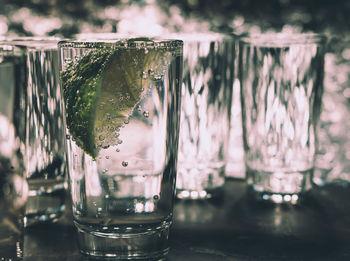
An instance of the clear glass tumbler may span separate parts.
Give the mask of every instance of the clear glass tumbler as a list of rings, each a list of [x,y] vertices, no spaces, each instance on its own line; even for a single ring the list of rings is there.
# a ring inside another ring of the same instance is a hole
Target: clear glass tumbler
[[[195,34],[181,34],[173,36],[184,41],[184,68],[182,88],[182,106],[179,145],[178,171],[176,189],[177,197],[194,199],[209,198],[218,194],[225,181],[225,168],[229,137],[232,96],[234,75],[235,46],[232,36],[216,33],[197,33]]]
[[[62,66],[61,78],[64,95],[68,143],[69,175],[69,183],[72,201],[74,223],[78,231],[80,250],[85,255],[111,257],[119,259],[140,259],[163,258],[168,252],[169,228],[171,224],[175,187],[181,91],[182,57],[182,41],[136,38],[132,39],[63,41],[59,43]]]
[[[275,33],[244,36],[239,39],[239,56],[238,77],[240,81],[241,89],[243,132],[247,180],[259,198],[279,202],[289,202],[296,203],[300,193],[310,187],[313,173],[316,144],[316,128],[320,113],[323,87],[325,40],[323,36],[315,34],[289,34]]]
[[[24,209],[28,194],[28,185],[25,176],[24,156],[25,152],[25,91],[23,87],[25,82],[25,55],[23,49],[12,46],[6,45],[0,42],[0,243],[0,260],[20,260],[23,256],[23,231]]]
[[[16,38],[7,39],[8,44],[19,46],[25,49],[26,63],[26,69],[25,73],[26,81],[24,87],[26,94],[26,155],[25,153],[26,174],[29,185],[29,197],[26,206],[25,227],[39,222],[54,221],[61,217],[65,210],[66,180],[66,137],[63,119],[63,100],[60,87],[59,72],[58,38],[44,37],[20,37]]]

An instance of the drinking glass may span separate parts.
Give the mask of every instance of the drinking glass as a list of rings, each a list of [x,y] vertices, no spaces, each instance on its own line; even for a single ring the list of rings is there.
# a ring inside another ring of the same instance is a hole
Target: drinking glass
[[[55,221],[63,214],[65,209],[66,181],[66,139],[63,118],[63,100],[59,83],[59,71],[58,38],[44,37],[19,37],[7,39],[8,44],[19,46],[25,49],[26,63],[26,82],[23,88],[26,90],[26,151],[25,155],[26,169],[26,174],[29,186],[29,197],[26,205],[25,226],[29,226],[38,222]]]
[[[209,198],[219,194],[225,180],[225,168],[229,137],[231,108],[234,74],[235,48],[233,38],[228,35],[217,33],[196,33],[194,34],[179,34],[171,37],[178,38],[184,41],[184,69],[182,87],[182,106],[179,143],[179,150],[178,171],[176,189],[177,197],[194,199]]]
[[[23,256],[23,226],[24,208],[28,195],[28,185],[25,178],[24,158],[25,150],[25,93],[24,89],[25,77],[25,57],[23,49],[10,46],[0,42],[0,243],[0,260],[17,260]]]
[[[78,232],[80,251],[88,255],[127,259],[131,258],[140,259],[163,258],[168,252],[169,228],[171,224],[175,187],[181,91],[182,55],[182,42],[175,40],[159,40],[142,38],[132,39],[111,39],[63,41],[59,43],[62,67],[61,79],[64,94],[66,121],[68,140],[69,183],[72,201],[73,219]]]
[[[239,40],[239,60],[238,77],[240,81],[242,110],[243,132],[247,178],[248,183],[259,198],[276,202],[289,202],[296,203],[301,192],[310,188],[314,165],[315,151],[317,145],[316,138],[316,130],[321,108],[321,100],[323,89],[323,76],[325,39],[322,35],[312,34],[292,34],[274,33],[242,36]]]

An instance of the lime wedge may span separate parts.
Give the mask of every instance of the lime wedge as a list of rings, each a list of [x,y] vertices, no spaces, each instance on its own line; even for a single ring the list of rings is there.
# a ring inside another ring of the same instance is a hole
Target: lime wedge
[[[108,48],[93,49],[86,55],[76,62],[71,62],[66,68],[61,75],[62,79],[66,109],[66,122],[71,136],[75,141],[78,146],[95,159],[101,149],[118,144],[118,137],[117,133],[123,124],[127,124],[130,116],[137,105],[151,90],[154,81],[159,80],[166,70],[166,66],[172,53],[160,48],[143,48],[119,47],[114,49]]]

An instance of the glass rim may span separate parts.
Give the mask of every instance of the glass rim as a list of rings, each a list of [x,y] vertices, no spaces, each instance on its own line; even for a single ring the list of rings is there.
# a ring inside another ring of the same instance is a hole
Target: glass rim
[[[286,47],[294,45],[310,45],[312,44],[323,45],[327,42],[327,38],[324,34],[316,33],[284,33],[282,32],[278,33],[272,32],[274,33],[246,33],[239,35],[235,35],[239,42],[245,44],[261,47]]]
[[[58,42],[58,48],[67,48],[71,47],[78,48],[104,48],[108,47],[113,48],[176,48],[181,48],[183,45],[183,41],[176,39],[164,39],[143,37],[131,38],[133,37],[127,38],[115,38],[111,37],[111,38],[104,37],[99,38],[95,38],[87,39],[77,39],[63,40]]]
[[[209,32],[185,32],[171,33],[165,36],[171,39],[174,38],[180,39],[185,42],[210,42],[223,41],[227,41],[234,40],[233,36],[229,33],[224,33],[211,31]]]
[[[62,40],[63,39],[58,37],[32,36],[26,36],[22,37],[11,37],[1,38],[0,40],[0,44],[4,44],[9,45],[18,46],[30,49],[56,49],[57,47],[58,42]]]

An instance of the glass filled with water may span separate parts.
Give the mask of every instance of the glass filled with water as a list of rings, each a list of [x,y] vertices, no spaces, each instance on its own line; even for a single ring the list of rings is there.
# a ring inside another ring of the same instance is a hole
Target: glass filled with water
[[[182,56],[182,42],[175,40],[166,41],[143,38],[129,39],[89,40],[63,41],[59,43],[62,67],[61,79],[64,94],[69,164],[69,183],[72,200],[73,217],[78,233],[80,251],[86,255],[112,257],[123,259],[137,258],[141,259],[162,258],[168,253],[169,226],[171,225],[175,185],[181,90]]]
[[[297,203],[300,193],[310,188],[313,173],[316,145],[316,130],[321,108],[321,99],[323,91],[323,80],[325,41],[323,36],[315,34],[292,34],[274,33],[243,36],[239,40],[239,59],[238,76],[241,88],[241,96],[244,146],[247,181],[260,199],[269,200],[280,203],[285,202]]]
[[[209,33],[179,34],[170,36],[184,41],[184,69],[182,85],[182,106],[179,142],[179,153],[176,192],[178,198],[187,199],[203,199],[219,195],[225,180],[225,172],[229,137],[231,109],[234,75],[235,48],[233,38],[227,34]]]
[[[26,82],[23,87],[26,97],[25,109],[26,121],[26,140],[25,144],[26,150],[25,156],[26,174],[29,186],[29,197],[26,205],[25,226],[29,226],[39,222],[52,222],[57,220],[65,211],[66,179],[66,142],[65,129],[63,119],[63,100],[59,83],[59,71],[58,38],[44,37],[19,37],[7,39],[8,44],[19,46],[25,49],[26,68],[24,74]]]
[[[23,256],[23,226],[25,205],[28,195],[28,185],[25,176],[25,167],[24,163],[25,149],[25,90],[24,86],[25,82],[25,55],[23,49],[1,43],[0,41],[0,243],[0,260],[20,260]]]

